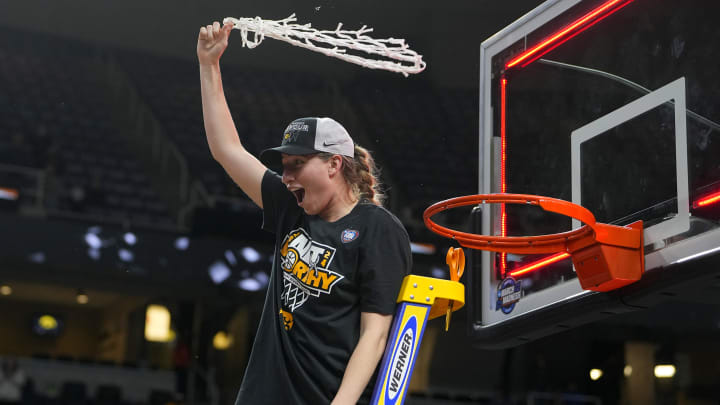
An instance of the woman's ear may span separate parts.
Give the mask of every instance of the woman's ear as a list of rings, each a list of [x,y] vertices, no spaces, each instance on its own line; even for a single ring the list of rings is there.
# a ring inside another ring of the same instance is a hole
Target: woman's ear
[[[343,162],[341,157],[338,155],[333,155],[329,161],[329,165],[328,172],[331,177],[340,172],[342,167]]]

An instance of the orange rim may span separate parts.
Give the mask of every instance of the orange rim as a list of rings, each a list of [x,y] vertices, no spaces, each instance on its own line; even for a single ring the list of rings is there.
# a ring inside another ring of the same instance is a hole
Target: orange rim
[[[594,215],[587,209],[579,205],[562,200],[546,197],[532,195],[500,193],[502,194],[483,194],[458,197],[438,202],[427,208],[423,215],[424,224],[432,231],[444,237],[457,240],[462,246],[475,249],[522,254],[543,253],[550,253],[567,250],[568,243],[582,243],[583,239],[595,240],[595,231],[596,223]],[[538,206],[546,211],[568,216],[581,221],[586,225],[568,232],[536,236],[511,237],[478,235],[455,230],[437,224],[430,218],[442,211],[463,206],[484,204],[489,203],[525,204]]]

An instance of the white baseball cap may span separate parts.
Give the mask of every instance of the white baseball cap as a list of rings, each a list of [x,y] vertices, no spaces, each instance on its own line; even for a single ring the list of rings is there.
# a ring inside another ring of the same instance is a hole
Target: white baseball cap
[[[267,165],[278,166],[281,159],[281,153],[292,155],[305,155],[325,152],[354,158],[354,142],[344,127],[332,118],[322,117],[298,118],[291,122],[285,130],[281,145],[277,147],[264,150],[260,155],[260,160]]]

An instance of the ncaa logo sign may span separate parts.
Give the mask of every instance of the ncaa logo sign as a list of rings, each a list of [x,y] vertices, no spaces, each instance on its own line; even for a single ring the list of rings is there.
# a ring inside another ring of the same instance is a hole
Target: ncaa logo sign
[[[415,342],[417,335],[417,320],[415,316],[411,316],[407,321],[405,326],[401,333],[393,351],[393,357],[388,369],[385,402],[389,404],[394,404],[397,400],[399,395],[404,389],[410,370],[414,356]]]

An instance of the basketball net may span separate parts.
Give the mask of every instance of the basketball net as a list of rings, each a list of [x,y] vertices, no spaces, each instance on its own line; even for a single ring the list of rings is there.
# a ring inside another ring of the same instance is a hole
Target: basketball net
[[[283,274],[284,277],[283,282],[284,284],[283,293],[281,297],[284,305],[289,308],[291,312],[302,305],[310,297],[308,291],[296,284],[290,277]]]
[[[312,28],[310,24],[296,24],[295,13],[283,20],[264,20],[259,17],[251,18],[224,18],[223,23],[230,22],[234,24],[233,28],[241,31],[242,45],[251,49],[257,46],[267,37],[282,41],[371,69],[381,69],[401,73],[406,77],[410,74],[415,74],[425,70],[426,64],[419,54],[409,48],[404,39],[389,38],[385,39],[375,39],[366,35],[374,30],[365,26],[357,30],[344,30],[340,22],[335,30],[319,30]],[[348,49],[379,57],[375,58],[348,53]],[[252,31],[252,37],[247,36]]]

